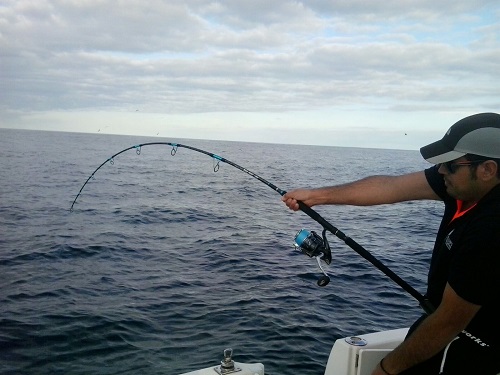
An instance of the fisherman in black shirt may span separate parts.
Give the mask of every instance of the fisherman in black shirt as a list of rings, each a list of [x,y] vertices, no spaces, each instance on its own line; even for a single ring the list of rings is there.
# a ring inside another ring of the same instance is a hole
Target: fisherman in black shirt
[[[291,210],[299,210],[298,200],[309,206],[326,204],[374,205],[426,199],[443,201],[446,207],[433,250],[428,277],[427,297],[435,310],[417,321],[411,328],[405,341],[383,359],[373,371],[371,375],[462,374],[494,375],[500,373],[500,345],[497,341],[500,336],[500,206],[500,115],[495,113],[481,113],[464,118],[453,125],[441,140],[421,148],[421,155],[434,166],[424,171],[398,176],[372,176],[349,184],[313,189],[299,189],[286,193],[282,199]]]

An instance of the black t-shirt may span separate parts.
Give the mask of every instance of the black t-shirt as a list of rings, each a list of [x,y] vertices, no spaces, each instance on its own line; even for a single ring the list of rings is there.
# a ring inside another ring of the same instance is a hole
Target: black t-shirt
[[[425,171],[428,182],[435,192],[445,202],[445,212],[437,235],[428,276],[427,297],[436,308],[440,303],[447,282],[459,296],[472,303],[483,306],[466,328],[467,333],[494,347],[498,345],[496,341],[500,335],[500,185],[496,186],[473,207],[462,216],[452,221],[457,209],[457,201],[447,194],[442,175],[438,173],[438,168],[434,166]]]

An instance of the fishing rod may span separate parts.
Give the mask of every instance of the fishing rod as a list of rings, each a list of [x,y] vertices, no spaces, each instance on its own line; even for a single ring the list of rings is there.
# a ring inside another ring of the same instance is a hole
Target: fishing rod
[[[432,312],[433,308],[427,298],[426,298],[369,252],[362,246],[330,223],[314,210],[302,202],[298,201],[299,209],[323,227],[322,235],[321,236],[315,232],[303,229],[296,234],[295,241],[295,247],[311,258],[315,258],[320,269],[323,275],[319,279],[317,283],[320,287],[328,284],[330,280],[328,275],[321,265],[322,260],[328,265],[332,262],[331,250],[326,235],[327,231],[336,236],[357,253],[377,268],[401,287],[419,302],[424,311],[428,313]],[[207,155],[213,158],[217,162],[214,166],[214,172],[218,171],[220,166],[220,162],[226,163],[255,178],[283,196],[286,192],[270,182],[253,172],[227,159],[213,153],[198,148],[183,144],[168,142],[150,142],[136,145],[129,147],[118,152],[110,157],[97,167],[87,179],[78,192],[71,205],[70,211],[73,211],[75,205],[83,190],[88,183],[101,168],[108,163],[114,164],[114,159],[119,155],[130,150],[134,149],[139,156],[143,147],[154,145],[167,145],[172,147],[170,154],[175,156],[179,148],[184,148]]]

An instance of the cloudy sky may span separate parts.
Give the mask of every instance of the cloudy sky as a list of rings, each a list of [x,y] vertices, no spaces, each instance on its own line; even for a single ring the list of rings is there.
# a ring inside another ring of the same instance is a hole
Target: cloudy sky
[[[193,138],[388,148],[416,149],[441,137],[451,124],[468,115],[487,111],[500,112],[500,3],[496,0],[320,0],[302,1],[280,0],[165,0],[1,0],[0,12],[0,127],[161,136],[174,141],[178,138]]]

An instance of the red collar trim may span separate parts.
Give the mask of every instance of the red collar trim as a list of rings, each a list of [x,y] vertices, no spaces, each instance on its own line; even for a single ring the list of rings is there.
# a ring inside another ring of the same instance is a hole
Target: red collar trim
[[[455,214],[451,220],[450,223],[457,219],[461,217],[477,205],[477,203],[476,203],[467,209],[462,211],[463,201],[461,200],[457,200],[457,209]]]

